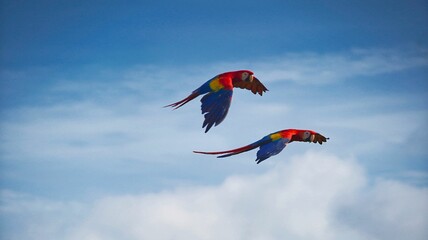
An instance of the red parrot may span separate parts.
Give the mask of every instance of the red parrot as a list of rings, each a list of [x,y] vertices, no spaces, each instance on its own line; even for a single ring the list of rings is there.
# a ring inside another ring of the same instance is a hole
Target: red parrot
[[[234,87],[251,90],[255,94],[257,93],[262,96],[262,94],[268,90],[254,75],[250,70],[240,70],[220,74],[214,77],[195,90],[187,97],[182,100],[166,106],[164,107],[172,107],[175,109],[179,108],[188,102],[201,95],[204,95],[201,100],[201,109],[205,119],[202,128],[206,128],[204,133],[208,132],[213,125],[217,126],[219,124],[224,120],[228,112],[231,103],[233,90]]]
[[[279,153],[284,149],[287,144],[294,141],[309,142],[317,143],[321,144],[329,139],[316,132],[309,130],[290,129],[286,129],[272,133],[255,142],[250,144],[243,147],[225,151],[214,152],[210,152],[194,151],[194,153],[209,154],[216,155],[223,154],[216,157],[220,158],[227,157],[238,154],[260,147],[257,153],[257,159],[255,160],[257,164],[265,160],[270,157]]]

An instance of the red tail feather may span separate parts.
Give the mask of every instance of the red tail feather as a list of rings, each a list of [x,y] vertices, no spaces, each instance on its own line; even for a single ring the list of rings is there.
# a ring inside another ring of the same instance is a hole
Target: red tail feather
[[[200,95],[196,93],[193,93],[191,94],[187,97],[184,99],[174,103],[164,106],[165,107],[174,107],[172,108],[177,109],[184,105],[188,102],[192,100],[198,96]]]
[[[226,154],[218,157],[225,157],[237,154],[251,150],[259,146],[251,144],[246,146],[234,149],[225,151],[213,152],[194,151],[192,152],[196,153],[205,154],[215,155],[222,154]]]

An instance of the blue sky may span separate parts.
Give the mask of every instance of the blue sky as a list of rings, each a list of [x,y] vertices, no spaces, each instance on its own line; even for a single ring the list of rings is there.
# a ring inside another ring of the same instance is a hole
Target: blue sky
[[[345,1],[159,1],[36,1],[1,1],[0,13],[0,114],[0,235],[2,239],[329,239],[426,239],[428,219],[428,154],[427,150],[428,94],[428,5],[426,1]],[[238,69],[251,69],[270,91],[261,97],[239,89],[235,91],[231,108],[225,122],[204,134],[199,98],[175,111],[161,107],[183,98],[217,73]],[[254,163],[255,151],[223,159],[193,154],[193,150],[224,150],[246,145],[272,132],[288,128],[313,129],[331,138],[324,146],[293,142],[280,154],[258,165]]]

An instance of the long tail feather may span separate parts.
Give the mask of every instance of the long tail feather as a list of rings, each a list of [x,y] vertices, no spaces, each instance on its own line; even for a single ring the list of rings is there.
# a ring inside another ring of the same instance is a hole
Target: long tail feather
[[[265,137],[265,138],[251,144],[238,148],[230,150],[214,152],[194,151],[192,152],[202,154],[217,155],[221,155],[216,157],[221,158],[227,157],[249,151],[256,148],[269,142],[271,142],[271,139],[269,139]]]
[[[259,146],[255,146],[251,144],[246,146],[234,149],[225,151],[212,152],[196,151],[192,151],[195,153],[205,154],[216,155],[224,154],[225,155],[218,156],[216,157],[221,158],[231,156],[237,154],[251,150]]]
[[[172,108],[177,109],[184,105],[195,98],[199,96],[199,93],[195,92],[194,92],[187,97],[182,100],[179,101],[165,106],[163,107],[174,107]]]

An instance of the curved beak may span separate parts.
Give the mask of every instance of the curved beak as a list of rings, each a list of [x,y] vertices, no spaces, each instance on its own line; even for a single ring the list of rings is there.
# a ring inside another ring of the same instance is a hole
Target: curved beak
[[[302,140],[305,142],[316,142],[314,141],[316,136],[313,134],[311,134],[311,135],[304,139]]]
[[[253,75],[249,75],[248,79],[247,80],[247,81],[252,82],[253,82],[253,81],[255,77]]]
[[[316,142],[314,141],[315,139],[315,135],[313,134],[311,134],[309,138],[309,142]]]

